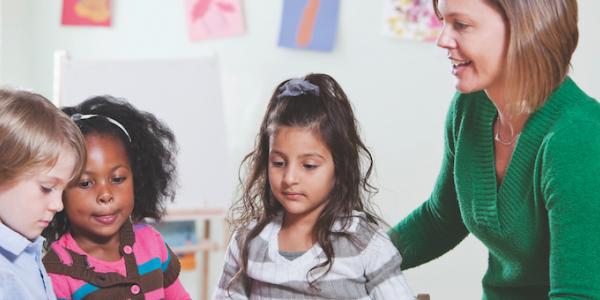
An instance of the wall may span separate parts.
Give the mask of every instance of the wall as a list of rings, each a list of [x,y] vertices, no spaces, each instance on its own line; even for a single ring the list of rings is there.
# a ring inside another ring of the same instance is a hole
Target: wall
[[[24,18],[31,17],[31,7],[33,3],[30,1],[8,0],[1,0],[0,6],[0,85],[9,85],[13,87],[32,88],[32,77],[31,70],[36,66],[27,61],[32,55],[32,44],[33,38],[32,34],[33,26]]]
[[[441,162],[443,122],[453,91],[453,80],[445,53],[432,44],[390,39],[379,34],[383,1],[343,0],[335,51],[331,53],[310,52],[285,49],[276,47],[282,0],[245,1],[247,33],[238,37],[191,43],[188,39],[185,25],[183,1],[139,0],[115,1],[113,27],[106,28],[60,27],[61,1],[33,0],[6,0],[2,16],[11,16],[20,26],[3,27],[3,45],[11,39],[11,45],[2,48],[2,71],[4,82],[29,87],[49,97],[52,93],[52,58],[54,49],[67,49],[74,58],[154,58],[191,57],[214,52],[218,54],[221,63],[225,114],[233,177],[238,173],[236,167],[244,154],[250,150],[264,107],[275,85],[286,78],[312,72],[324,72],[333,75],[343,86],[353,102],[366,142],[370,146],[376,161],[376,183],[381,189],[375,200],[387,222],[394,224],[429,196]],[[406,273],[415,291],[431,293],[435,299],[475,299],[481,296],[480,282],[487,262],[487,254],[483,246],[470,236],[453,251],[433,262]],[[599,71],[600,36],[591,30],[600,27],[600,22],[592,13],[600,10],[600,2],[593,0],[580,0],[581,42],[573,60],[573,77],[591,95],[600,98]],[[214,258],[213,269],[220,267],[221,259]],[[211,283],[215,284],[217,271],[212,274]]]

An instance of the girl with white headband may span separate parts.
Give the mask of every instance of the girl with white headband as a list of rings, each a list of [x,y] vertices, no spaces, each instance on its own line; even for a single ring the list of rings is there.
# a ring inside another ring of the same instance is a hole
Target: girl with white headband
[[[164,212],[164,203],[174,198],[175,160],[176,146],[173,132],[149,113],[140,111],[128,103],[108,96],[90,98],[77,106],[62,108],[79,127],[84,135],[88,155],[87,164],[77,183],[67,188],[64,194],[64,211],[58,214],[45,232],[45,236],[52,244],[43,261],[52,279],[57,297],[65,299],[191,299],[178,280],[180,267],[177,257],[165,243],[158,232],[143,222],[144,218],[160,219]]]

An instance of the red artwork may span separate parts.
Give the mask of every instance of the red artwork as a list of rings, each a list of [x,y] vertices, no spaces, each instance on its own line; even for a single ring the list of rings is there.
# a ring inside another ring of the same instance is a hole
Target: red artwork
[[[63,0],[62,23],[64,25],[102,26],[111,26],[111,5],[110,0]]]

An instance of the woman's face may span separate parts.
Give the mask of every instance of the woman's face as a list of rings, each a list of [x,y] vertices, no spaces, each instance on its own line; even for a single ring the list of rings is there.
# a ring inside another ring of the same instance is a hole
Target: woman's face
[[[502,92],[505,73],[506,55],[508,35],[507,25],[500,11],[485,0],[440,0],[437,5],[443,20],[444,27],[437,41],[438,46],[447,50],[452,64],[452,73],[456,78],[456,88],[461,92],[466,93],[484,90],[491,96]]]

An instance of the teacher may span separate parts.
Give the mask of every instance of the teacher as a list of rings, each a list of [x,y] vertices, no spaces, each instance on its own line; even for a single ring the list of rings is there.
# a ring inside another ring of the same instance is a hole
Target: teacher
[[[483,299],[600,299],[600,104],[581,90],[567,75],[572,55],[578,42],[577,13],[577,0],[433,0],[434,9],[444,25],[437,44],[447,51],[458,91],[453,100],[447,116],[443,165],[430,198],[388,232],[404,259],[402,269],[418,266],[440,256],[453,248],[471,233],[485,245],[489,252],[488,268],[483,280]]]

